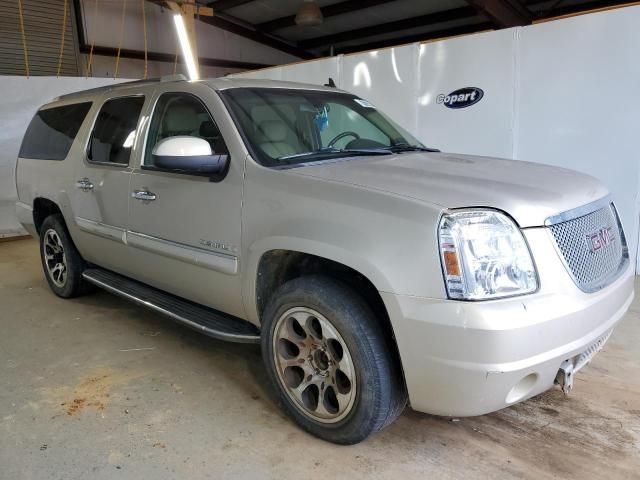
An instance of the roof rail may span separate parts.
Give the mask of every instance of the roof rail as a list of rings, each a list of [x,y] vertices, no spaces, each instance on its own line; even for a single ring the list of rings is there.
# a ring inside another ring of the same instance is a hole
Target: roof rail
[[[57,101],[72,98],[83,95],[104,92],[124,87],[149,84],[169,82],[187,81],[187,78],[182,74],[178,74],[174,75],[168,75],[156,78],[117,83],[80,91],[62,95],[54,98],[52,101]]]
[[[170,75],[165,75],[161,77],[160,77],[159,81],[162,82],[184,81],[188,80],[184,74],[174,74]]]

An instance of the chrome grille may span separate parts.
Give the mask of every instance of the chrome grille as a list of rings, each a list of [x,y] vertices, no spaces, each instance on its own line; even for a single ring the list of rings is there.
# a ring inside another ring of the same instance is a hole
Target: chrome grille
[[[592,212],[582,216],[551,225],[550,229],[567,267],[578,287],[585,292],[593,292],[605,287],[614,280],[628,257],[625,238],[613,204],[610,203]]]

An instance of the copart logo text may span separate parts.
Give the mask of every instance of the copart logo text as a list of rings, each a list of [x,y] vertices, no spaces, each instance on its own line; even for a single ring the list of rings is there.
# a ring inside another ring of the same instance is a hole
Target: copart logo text
[[[437,96],[436,101],[439,104],[444,104],[447,108],[456,109],[465,108],[473,105],[479,102],[483,98],[484,94],[482,89],[475,87],[466,87],[453,91],[447,95],[441,94]]]

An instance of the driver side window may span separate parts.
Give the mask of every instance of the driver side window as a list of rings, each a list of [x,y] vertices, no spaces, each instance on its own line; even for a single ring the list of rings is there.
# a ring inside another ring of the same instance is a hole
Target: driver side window
[[[390,145],[390,138],[385,134],[370,121],[359,113],[339,103],[328,103],[328,113],[329,121],[327,127],[320,132],[321,141],[323,146],[327,146],[332,139],[344,132],[352,132],[358,135],[362,139],[371,140],[386,146]],[[338,140],[334,146],[338,148],[344,148],[357,137],[350,135],[345,137]]]
[[[145,152],[144,166],[154,167],[153,151],[157,143],[166,138],[177,136],[189,136],[201,138],[209,142],[213,155],[228,154],[228,150],[220,132],[211,115],[201,100],[193,95],[185,93],[165,93],[159,98],[154,111],[149,130]]]

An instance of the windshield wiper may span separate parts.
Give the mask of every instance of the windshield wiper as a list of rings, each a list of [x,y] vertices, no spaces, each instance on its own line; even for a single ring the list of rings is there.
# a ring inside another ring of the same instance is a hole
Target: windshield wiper
[[[329,149],[324,149],[288,155],[277,158],[278,161],[295,160],[301,158],[306,158],[320,156],[331,156],[331,157],[343,155],[348,156],[381,155],[390,155],[392,152],[386,149],[382,149],[378,148],[374,149],[341,149],[327,148]]]
[[[412,145],[405,143],[398,143],[389,147],[385,147],[385,150],[395,153],[414,151],[433,152],[440,152],[440,150],[432,148],[422,147],[416,145]]]

